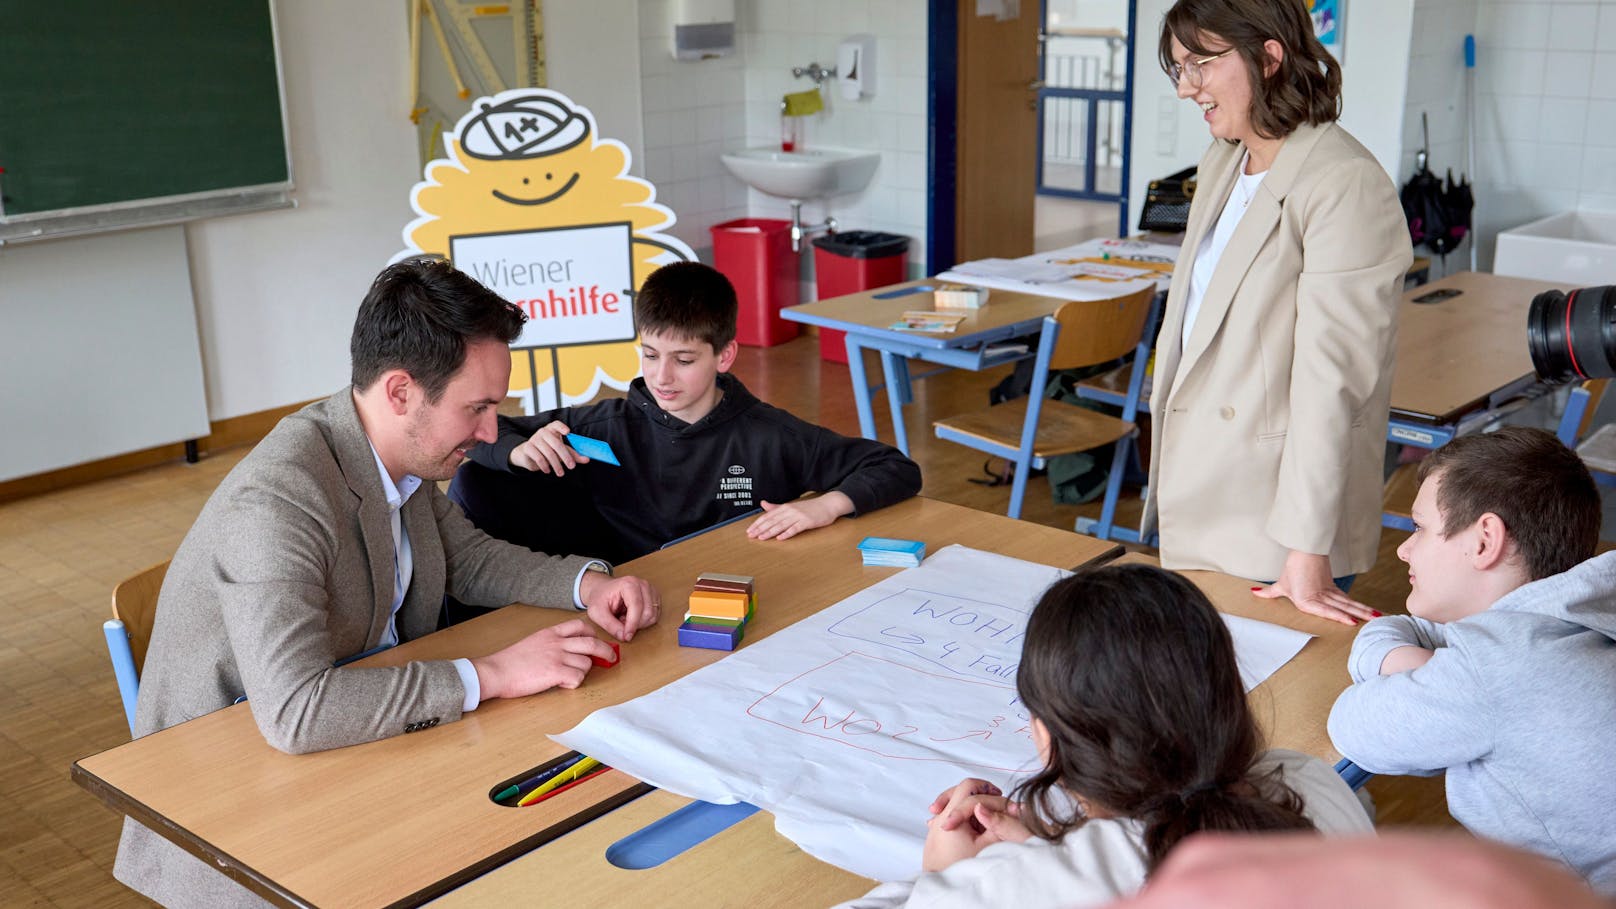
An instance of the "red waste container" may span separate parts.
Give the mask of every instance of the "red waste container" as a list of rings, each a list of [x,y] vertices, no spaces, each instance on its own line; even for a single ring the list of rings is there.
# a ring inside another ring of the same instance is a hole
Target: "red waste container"
[[[711,227],[715,267],[731,281],[737,293],[739,305],[737,339],[741,344],[768,347],[792,339],[799,334],[800,324],[782,319],[778,310],[799,303],[799,257],[790,249],[790,221],[748,218],[725,222]]]
[[[869,231],[847,231],[816,238],[814,255],[817,298],[826,299],[901,282],[907,279],[906,259],[908,239],[900,235]],[[820,351],[823,360],[846,363],[845,332],[820,327]]]

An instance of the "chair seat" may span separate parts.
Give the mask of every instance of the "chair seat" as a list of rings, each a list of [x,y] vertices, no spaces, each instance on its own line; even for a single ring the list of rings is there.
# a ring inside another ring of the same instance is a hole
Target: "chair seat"
[[[1120,405],[1126,398],[1132,371],[1132,363],[1126,363],[1109,371],[1079,380],[1076,387],[1079,393],[1094,400]],[[1139,408],[1144,409],[1149,402],[1152,383],[1152,377],[1148,372],[1143,379]]]
[[[1607,473],[1616,473],[1616,423],[1603,425],[1576,446],[1577,453],[1589,468]]]
[[[1033,447],[1033,456],[1041,459],[1088,450],[1124,438],[1134,429],[1134,424],[1083,407],[1054,400],[1044,400]],[[1019,445],[1026,417],[1028,400],[1024,398],[934,422],[934,426],[942,427],[992,443],[1015,448]]]
[[[1411,520],[1411,510],[1418,491],[1418,463],[1398,465],[1386,482],[1383,499],[1383,513]]]

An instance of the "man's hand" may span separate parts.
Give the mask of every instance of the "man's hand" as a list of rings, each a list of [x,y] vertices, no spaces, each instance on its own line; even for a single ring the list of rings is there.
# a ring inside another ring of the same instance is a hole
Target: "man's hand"
[[[747,536],[752,539],[762,540],[775,539],[785,540],[805,531],[829,525],[841,516],[852,513],[854,509],[853,501],[843,493],[834,491],[816,497],[778,505],[767,501],[759,502],[766,513],[754,521],[747,529]]]
[[[1335,586],[1331,574],[1328,556],[1291,551],[1287,557],[1281,577],[1272,586],[1253,588],[1254,595],[1265,599],[1289,598],[1296,608],[1303,612],[1344,624],[1352,625],[1380,616],[1378,612],[1352,599]]]
[[[589,459],[573,450],[565,441],[565,436],[570,433],[569,427],[558,419],[535,431],[531,437],[511,451],[509,460],[512,465],[531,471],[559,476],[581,463],[588,463]]]
[[[589,626],[579,619],[575,619],[538,631],[493,654],[470,660],[478,676],[482,699],[522,697],[555,687],[570,689],[578,688],[591,667],[591,656],[597,656],[609,661],[614,657],[610,646],[595,637]]]
[[[634,576],[614,577],[595,571],[585,571],[580,586],[580,598],[586,607],[588,617],[603,629],[622,641],[631,641],[635,632],[658,621],[661,601],[658,592],[648,581]]]

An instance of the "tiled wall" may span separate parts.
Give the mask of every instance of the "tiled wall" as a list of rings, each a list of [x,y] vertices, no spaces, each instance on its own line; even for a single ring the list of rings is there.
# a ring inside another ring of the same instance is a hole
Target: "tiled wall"
[[[850,35],[865,33],[876,37],[876,93],[871,99],[843,100],[834,79],[824,84],[826,111],[808,120],[804,145],[840,146],[879,151],[883,157],[871,184],[863,192],[803,206],[804,220],[819,221],[829,212],[844,229],[878,230],[910,236],[909,264],[913,272],[924,262],[927,201],[927,47],[927,5],[925,0],[741,0],[746,66],[746,136],[748,145],[768,145],[779,142],[781,97],[813,86],[809,79],[792,77],[791,68],[815,62],[835,66],[837,46]],[[750,190],[749,210],[754,216],[789,218],[787,202]]]
[[[680,220],[673,232],[707,258],[711,226],[738,217],[789,218],[789,203],[753,191],[729,175],[718,158],[723,149],[779,143],[780,103],[783,94],[812,87],[810,80],[793,78],[790,68],[814,62],[833,67],[838,43],[852,34],[867,33],[876,36],[877,91],[873,98],[849,101],[838,96],[834,80],[825,84],[826,110],[806,123],[804,145],[844,146],[879,151],[883,160],[869,187],[861,193],[803,206],[803,219],[816,223],[831,213],[845,229],[883,230],[911,237],[910,267],[923,263],[926,220],[926,0],[831,0],[809,3],[792,0],[737,0],[739,48],[733,57],[692,63],[675,61],[669,51],[671,0],[640,0],[640,48],[645,151],[640,171],[659,187],[659,198],[675,210]],[[804,254],[804,281],[811,278],[811,256]]]
[[[1465,169],[1463,35],[1472,32],[1477,38],[1476,98],[1477,216],[1480,267],[1490,268],[1496,232],[1550,214],[1577,209],[1616,210],[1616,0],[1420,0],[1416,1],[1401,180],[1413,174],[1413,154],[1420,144],[1418,111],[1430,113],[1433,170],[1441,175],[1450,164],[1457,173]],[[1468,265],[1468,251],[1462,248],[1449,257],[1448,272]]]
[[[748,188],[726,172],[719,158],[722,151],[746,141],[744,48],[729,57],[690,62],[674,60],[671,51],[671,0],[640,0],[640,65],[644,153],[640,173],[658,187],[658,200],[673,209],[679,219],[672,232],[710,262],[710,226],[747,215]],[[738,0],[742,16],[748,0]]]

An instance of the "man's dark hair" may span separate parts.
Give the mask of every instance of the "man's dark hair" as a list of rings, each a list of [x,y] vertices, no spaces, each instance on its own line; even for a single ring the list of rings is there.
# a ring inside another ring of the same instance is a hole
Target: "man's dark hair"
[[[421,385],[429,402],[436,402],[465,361],[468,343],[491,339],[507,345],[518,337],[526,317],[522,311],[437,256],[420,256],[390,265],[377,276],[359,308],[351,338],[352,382],[357,389],[368,389],[386,370],[402,369]]]
[[[715,269],[699,262],[677,262],[660,267],[648,277],[636,296],[634,305],[637,330],[642,334],[649,333],[665,334],[705,341],[718,353],[736,337],[738,305],[735,289],[727,278]]]
[[[1232,47],[1245,68],[1252,87],[1250,122],[1258,135],[1267,139],[1284,138],[1302,124],[1317,125],[1337,121],[1341,107],[1341,67],[1315,36],[1312,19],[1304,0],[1178,0],[1164,16],[1157,55],[1164,71],[1170,72],[1173,63],[1170,40],[1174,37],[1196,57],[1210,57]],[[1271,59],[1263,46],[1267,40],[1276,40],[1285,51],[1272,75],[1264,73]],[[1214,48],[1209,41],[1224,41],[1227,45]]]
[[[1439,482],[1436,501],[1443,539],[1474,524],[1483,514],[1492,513],[1500,519],[1519,550],[1530,579],[1537,580],[1563,572],[1595,555],[1602,521],[1602,504],[1595,481],[1578,455],[1545,429],[1506,427],[1492,433],[1463,436],[1432,452],[1419,466],[1418,477],[1422,483],[1434,478]]]

